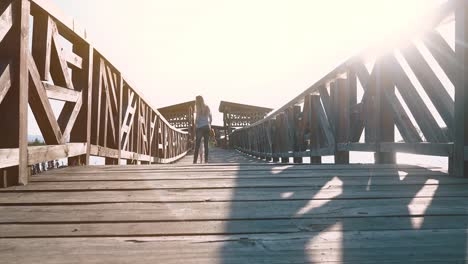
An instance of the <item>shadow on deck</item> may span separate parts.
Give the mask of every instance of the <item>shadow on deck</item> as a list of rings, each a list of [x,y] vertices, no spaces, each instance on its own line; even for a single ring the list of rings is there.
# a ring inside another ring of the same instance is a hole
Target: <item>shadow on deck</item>
[[[9,263],[263,263],[466,263],[468,211],[468,180],[450,177],[438,169],[399,165],[294,165],[266,164],[233,151],[212,149],[209,165],[193,165],[191,155],[172,165],[76,167],[53,171],[34,177],[31,185],[0,190],[0,258]]]

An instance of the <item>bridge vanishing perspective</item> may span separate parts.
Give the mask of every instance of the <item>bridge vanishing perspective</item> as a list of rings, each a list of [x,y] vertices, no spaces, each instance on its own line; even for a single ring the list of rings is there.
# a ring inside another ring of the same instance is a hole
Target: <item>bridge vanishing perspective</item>
[[[74,21],[64,16],[48,0],[1,0],[0,6],[0,180],[0,263],[336,263],[468,263],[468,162],[468,105],[468,2],[463,0],[445,1],[426,24],[426,28],[389,50],[380,54],[363,52],[346,61],[287,104],[265,117],[266,113],[256,114],[229,135],[231,149],[211,149],[210,164],[192,164],[189,133],[176,127],[135,89],[128,79],[104,57],[103,52],[95,49]],[[395,152],[448,157],[449,169],[396,164]],[[47,145],[28,147],[28,106],[32,111]],[[69,167],[31,175],[31,165],[63,158],[68,159]],[[375,164],[350,164],[350,152],[374,152]],[[91,156],[104,157],[106,166],[89,166]],[[55,117],[52,100],[62,101],[64,106],[59,115]],[[334,164],[322,164],[324,156],[334,156]],[[453,37],[447,37],[440,28],[452,27]],[[183,114],[182,122],[193,122],[191,112]],[[230,107],[236,104],[224,102]]]

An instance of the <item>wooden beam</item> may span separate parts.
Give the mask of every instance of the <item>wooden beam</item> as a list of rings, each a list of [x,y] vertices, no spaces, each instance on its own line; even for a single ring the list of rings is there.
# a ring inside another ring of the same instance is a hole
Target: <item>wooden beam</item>
[[[91,155],[95,156],[113,158],[118,158],[119,154],[118,150],[100,146],[96,145],[91,145],[90,152]]]
[[[340,151],[347,151],[366,152],[377,152],[378,148],[378,144],[376,143],[355,143],[349,142],[351,143],[338,143],[337,146],[337,150]]]
[[[437,156],[451,156],[453,152],[453,143],[380,143],[380,150],[383,152],[398,152],[415,154]]]
[[[442,83],[426,61],[421,53],[414,44],[411,43],[401,50],[408,63],[422,86],[447,126],[449,130],[450,139],[454,125],[454,102]]]
[[[377,113],[378,119],[376,124],[377,138],[377,143],[388,142],[395,142],[395,123],[393,115],[392,106],[387,99],[386,94],[394,95],[395,91],[395,84],[390,80],[391,76],[388,69],[387,69],[382,61],[386,59],[385,55],[384,57],[377,60],[376,65],[374,66],[376,74],[376,82],[375,86],[376,90],[375,92],[376,98]],[[375,164],[396,164],[396,153],[381,152],[379,148],[374,155]]]
[[[94,49],[92,45],[88,45],[87,54],[88,55],[87,60],[88,60],[87,67],[87,74],[86,72],[87,80],[86,84],[87,90],[87,101],[86,124],[86,141],[87,145],[86,156],[86,164],[90,164],[91,139],[92,131],[91,133],[92,125],[92,110],[93,80],[94,57]]]
[[[353,140],[358,141],[363,130],[365,130],[365,143],[373,143],[376,141],[377,137],[378,112],[376,108],[377,104],[376,89],[376,69],[375,64],[371,74],[369,73],[362,61],[360,61],[353,64],[352,67],[353,70],[358,77],[362,85],[364,92],[360,106],[362,123],[360,122],[353,132]]]
[[[394,56],[387,56],[385,59],[386,68],[389,72],[394,83],[397,87],[400,93],[417,122],[428,142],[443,143],[448,142],[448,140],[425,103],[408,77]]]
[[[309,148],[311,152],[320,148],[322,143],[322,134],[320,130],[318,115],[313,109],[312,95],[307,95],[304,101],[304,117],[303,115],[305,133],[308,132],[309,138],[308,136],[309,142]],[[321,156],[314,156],[310,155],[310,164],[321,164],[322,161]]]
[[[28,147],[28,164],[32,165],[43,162],[65,158],[77,156],[82,155],[86,153],[87,145],[86,143],[66,143],[68,144],[60,145],[35,146]]]
[[[44,81],[42,83],[46,91],[48,98],[57,100],[62,101],[76,103],[81,97],[82,96],[80,91],[78,91],[58,86],[49,83]]]
[[[64,143],[63,140],[61,131],[57,121],[51,107],[48,99],[43,85],[40,79],[39,74],[32,56],[28,56],[29,60],[28,62],[29,74],[31,78],[30,85],[34,87],[33,89],[30,89],[29,97],[29,101],[31,108],[41,130],[43,136],[47,144],[51,145],[60,144]]]
[[[13,25],[13,17],[12,6],[13,5],[9,4],[0,17],[0,42],[2,42],[5,37],[12,27]]]
[[[391,105],[391,108],[395,122],[401,134],[405,141],[410,142],[421,142],[422,140],[419,134],[414,126],[405,110],[396,95],[394,91],[395,90],[383,89],[383,93],[386,98],[387,102]],[[364,98],[366,94],[368,83],[371,79],[376,77],[371,77],[367,71],[362,63],[357,63],[353,66],[358,74],[359,78],[363,84],[363,88],[365,92]],[[387,67],[385,63],[385,59],[384,57],[382,67]],[[389,71],[386,68],[385,71]],[[362,126],[361,130],[364,128]]]
[[[11,86],[11,79],[10,64],[7,64],[0,76],[0,105],[3,100],[8,92]]]
[[[36,64],[41,80],[50,81],[50,69],[51,59],[52,37],[52,23],[51,19],[47,13],[39,12],[34,15],[33,31],[32,38],[32,55]]]
[[[30,2],[26,0],[17,1],[20,5],[20,14],[19,47],[19,102],[19,159],[18,180],[18,184],[25,185],[29,182],[30,172],[29,167],[27,166],[28,126],[28,96],[29,92],[28,75],[28,67],[31,63],[32,58],[29,54],[29,44]]]
[[[320,100],[321,96],[317,95],[312,95],[311,101],[313,109],[314,112],[318,114],[319,125],[323,132],[327,141],[328,147],[334,147],[335,145],[335,137],[330,123],[331,123],[327,117],[327,116]]]
[[[468,162],[465,155],[465,149],[468,144],[468,89],[468,46],[465,44],[468,43],[468,3],[465,1],[456,1],[457,6],[455,13],[455,51],[457,62],[457,66],[455,88],[455,112],[454,145],[454,152],[449,163],[449,170],[451,175],[459,177],[468,177]]]
[[[87,128],[87,115],[91,110],[88,106],[88,92],[90,88],[88,82],[88,75],[92,73],[92,56],[93,51],[88,44],[81,42],[75,42],[72,49],[74,53],[78,54],[83,57],[83,61],[82,68],[71,67],[72,75],[72,81],[77,89],[81,92],[81,97],[82,103],[70,134],[70,142],[81,142],[88,143],[87,136],[88,131]],[[86,154],[79,156],[68,158],[68,166],[77,166],[89,164]]]
[[[52,33],[51,32],[52,38],[51,66],[50,70],[54,83],[71,89],[75,89],[70,75],[68,71],[68,64],[64,54],[64,52],[60,42],[57,26],[52,20],[48,20],[51,21],[50,25]]]
[[[79,56],[76,54],[72,52],[67,50],[63,50],[62,53],[62,55],[67,63],[68,63],[68,66],[71,66],[80,69],[82,69],[83,59]]]
[[[456,78],[456,71],[457,62],[455,52],[440,34],[435,30],[427,32],[423,39],[424,43],[447,76],[454,85]]]
[[[21,184],[26,184],[29,180],[29,170],[27,166],[27,148],[28,140],[27,136],[28,118],[28,61],[27,57],[29,52],[28,46],[29,22],[29,2],[24,0],[17,0],[13,1],[2,1],[0,5],[0,12],[2,12],[0,29],[2,32],[0,55],[2,68],[9,64],[9,70],[10,88],[6,91],[7,83],[6,78],[8,74],[3,68],[2,77],[4,81],[2,85],[2,91],[3,97],[0,107],[0,121],[3,125],[1,131],[0,144],[0,148],[7,149],[18,149],[18,166],[5,168],[0,171],[0,186],[4,187]]]
[[[19,164],[19,148],[2,148],[4,149],[0,149],[0,168],[6,168],[16,166],[20,165]]]
[[[75,123],[83,103],[83,98],[80,91],[80,96],[79,96],[77,101],[73,104],[67,101],[59,117],[58,121],[59,125],[63,131],[63,137],[65,142],[69,140],[71,132]]]
[[[349,142],[350,120],[350,93],[348,80],[340,79],[335,80],[335,106],[336,111],[335,120],[335,139],[337,143],[344,143]],[[335,164],[349,164],[349,151],[337,151],[335,154]]]

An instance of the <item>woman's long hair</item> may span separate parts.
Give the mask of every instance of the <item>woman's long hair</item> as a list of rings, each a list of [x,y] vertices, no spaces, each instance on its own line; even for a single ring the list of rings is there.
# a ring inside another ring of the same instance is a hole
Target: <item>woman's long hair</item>
[[[195,112],[197,116],[202,116],[207,115],[208,109],[208,108],[204,102],[204,100],[202,96],[196,96],[195,107]]]

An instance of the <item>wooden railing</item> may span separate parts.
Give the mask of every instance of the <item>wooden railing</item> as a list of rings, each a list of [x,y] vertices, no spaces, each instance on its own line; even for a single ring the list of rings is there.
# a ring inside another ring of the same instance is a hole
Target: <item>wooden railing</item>
[[[302,162],[303,157],[310,157],[311,163],[320,163],[322,156],[335,155],[335,163],[349,163],[349,151],[362,151],[375,152],[375,163],[395,163],[395,152],[404,152],[427,155],[448,156],[450,174],[467,177],[468,109],[468,7],[467,0],[445,2],[428,21],[426,29],[403,41],[404,45],[399,45],[378,55],[360,54],[346,61],[291,101],[264,119],[250,126],[234,131],[230,137],[232,145],[239,150],[268,160],[288,162],[291,157],[297,162]],[[447,40],[436,29],[455,23],[455,50],[449,45],[451,40]],[[395,142],[395,125],[403,140]],[[442,79],[441,74],[436,71],[434,64],[438,65],[448,81]],[[450,85],[454,86],[454,100],[446,88]],[[363,91],[362,99],[358,101],[358,88]],[[434,62],[429,63],[427,53],[431,56]],[[427,96],[431,100],[424,100],[424,92]],[[425,47],[426,53],[422,52],[421,46]]]
[[[0,186],[28,183],[31,165],[50,160],[68,158],[69,165],[89,164],[90,156],[105,157],[105,164],[119,164],[121,159],[127,160],[127,164],[142,163],[166,163],[175,161],[187,152],[188,135],[170,125],[151,104],[142,97],[122,74],[97,50],[86,39],[86,33],[78,28],[73,20],[65,17],[48,2],[43,0],[1,0],[0,5],[0,180]],[[28,105],[32,111],[47,146],[28,147]],[[63,108],[57,118],[54,113],[54,104],[52,100],[63,102]]]

